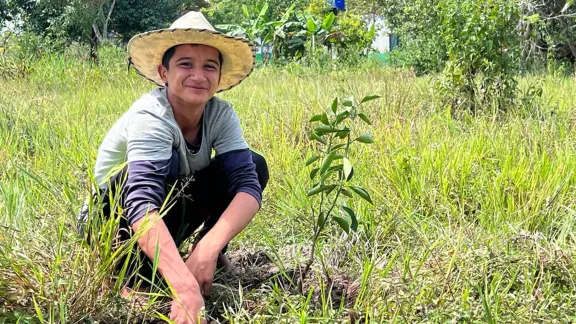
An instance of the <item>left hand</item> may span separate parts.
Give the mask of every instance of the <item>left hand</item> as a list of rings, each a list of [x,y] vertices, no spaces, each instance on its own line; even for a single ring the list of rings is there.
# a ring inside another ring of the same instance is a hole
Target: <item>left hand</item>
[[[199,285],[201,293],[206,297],[210,297],[219,251],[202,244],[204,240],[200,240],[189,257],[186,261],[186,265],[195,278]]]

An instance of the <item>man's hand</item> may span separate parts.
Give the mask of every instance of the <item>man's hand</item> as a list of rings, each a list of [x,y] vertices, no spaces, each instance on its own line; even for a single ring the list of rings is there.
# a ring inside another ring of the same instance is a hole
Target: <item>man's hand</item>
[[[172,304],[170,316],[171,320],[178,324],[206,324],[205,320],[201,318],[201,311],[204,306],[204,301],[198,290],[186,290],[179,293],[177,292]]]
[[[138,243],[146,255],[153,261],[157,252],[159,257],[158,264],[158,269],[162,275],[173,288],[175,296],[171,309],[171,319],[178,324],[193,324],[206,323],[202,320],[198,322],[198,317],[204,304],[200,289],[196,280],[185,264],[180,255],[173,239],[163,220],[159,216],[157,212],[153,211],[146,216],[135,222],[132,226],[136,232],[143,231],[142,236],[138,239]]]
[[[198,283],[200,290],[205,297],[210,297],[216,267],[219,250],[209,246],[202,239],[195,247],[192,253],[186,261],[186,265]]]

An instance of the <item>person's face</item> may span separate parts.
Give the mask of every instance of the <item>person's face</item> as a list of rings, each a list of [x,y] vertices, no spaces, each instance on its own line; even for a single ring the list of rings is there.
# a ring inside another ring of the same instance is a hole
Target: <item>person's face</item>
[[[218,88],[221,72],[221,68],[219,60],[219,51],[212,47],[203,45],[184,44],[176,47],[174,55],[170,60],[168,69],[162,65],[158,66],[158,71],[168,90],[171,94],[187,104],[196,105],[203,105],[214,96]]]

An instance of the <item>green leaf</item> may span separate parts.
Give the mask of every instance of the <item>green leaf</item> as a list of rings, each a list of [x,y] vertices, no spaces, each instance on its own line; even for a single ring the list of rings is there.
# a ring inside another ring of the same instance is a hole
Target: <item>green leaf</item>
[[[318,29],[315,23],[312,18],[309,18],[307,24],[307,28],[310,33],[315,33]]]
[[[335,151],[331,151],[324,159],[322,165],[320,168],[320,174],[322,175],[327,171],[331,164],[336,158],[337,157],[337,153]]]
[[[329,122],[328,117],[326,113],[321,114],[315,115],[308,121],[311,122],[316,122],[320,121],[321,122],[325,125],[329,125]]]
[[[350,225],[350,229],[351,229],[354,231],[356,231],[358,226],[358,222],[357,217],[354,211],[350,208],[344,205],[340,205],[340,207],[341,211],[349,217],[351,221]]]
[[[540,17],[539,18],[539,14],[532,14],[534,15],[526,16],[524,18],[525,20],[532,24],[534,24],[538,22]]]
[[[340,191],[342,195],[347,196],[345,197],[353,198],[353,195],[350,193],[351,192],[345,189],[343,189]]]
[[[343,139],[347,137],[350,132],[350,130],[348,129],[344,129],[340,131],[336,134],[340,139]]]
[[[331,167],[322,174],[320,178],[320,182],[324,183],[336,170]]]
[[[45,323],[44,318],[42,311],[37,302],[35,298],[36,297],[33,297],[33,301],[35,312],[36,310],[36,315],[37,315],[41,323]]]
[[[349,188],[361,197],[367,201],[371,204],[373,204],[372,200],[371,200],[370,196],[366,190],[360,187],[356,186],[351,186],[347,187]]]
[[[337,125],[339,124],[348,117],[350,116],[350,113],[347,111],[345,111],[337,115],[335,122],[335,125]]]
[[[330,14],[325,17],[322,23],[322,29],[327,30],[325,31],[330,31],[330,29],[331,29],[335,19],[335,16],[333,12],[330,13]]]
[[[314,168],[310,173],[310,179],[313,180],[317,174],[319,170],[319,168]]]
[[[259,18],[260,18],[264,17],[269,7],[269,6],[268,2],[265,2],[259,14]]]
[[[322,227],[324,225],[325,219],[325,214],[326,213],[322,212],[318,215],[317,223],[319,227]]]
[[[361,103],[363,103],[373,100],[380,98],[382,96],[376,95],[367,95],[369,96],[365,96],[361,101]]]
[[[314,132],[319,135],[323,135],[329,133],[335,133],[340,131],[341,130],[328,125],[320,125],[314,129]]]
[[[250,18],[249,12],[247,7],[246,5],[242,5],[242,9],[244,14],[246,18]]]
[[[327,195],[331,193],[337,186],[338,185],[333,184],[335,185],[329,185],[327,189],[325,190]]]
[[[322,120],[323,115],[321,114],[317,114],[319,115],[315,115],[308,121],[311,122],[316,122]]]
[[[351,163],[348,158],[344,157],[343,160],[343,167],[345,179],[348,181],[351,179],[351,175],[352,173],[353,167]]]
[[[289,19],[293,12],[297,4],[297,2],[294,2],[291,6],[291,7],[286,10],[282,18],[283,21],[285,22]]]
[[[347,220],[343,218],[335,216],[333,218],[343,230],[347,233],[351,232],[350,231],[351,220],[350,222]]]
[[[327,144],[327,142],[324,138],[319,135],[315,133],[313,133],[310,135],[310,139],[315,140],[325,145]]]
[[[371,125],[372,125],[371,121],[368,118],[364,113],[359,113],[358,115],[366,124]]]
[[[354,102],[352,98],[347,98],[343,100],[342,105],[346,107],[355,107],[355,106]]]
[[[373,25],[371,26],[368,34],[368,38],[372,40],[375,38],[375,24],[371,24]]]
[[[363,134],[354,140],[362,143],[369,144],[374,143],[374,141],[372,137],[370,135],[366,134]]]
[[[338,98],[335,98],[331,106],[331,109],[334,114],[336,114],[338,106]]]
[[[318,156],[313,156],[309,158],[306,162],[305,166],[308,166],[316,161],[320,159],[320,157]]]
[[[331,192],[335,187],[336,189],[336,185],[319,185],[311,189],[307,192],[307,196],[309,197],[320,193],[324,191],[326,191]]]

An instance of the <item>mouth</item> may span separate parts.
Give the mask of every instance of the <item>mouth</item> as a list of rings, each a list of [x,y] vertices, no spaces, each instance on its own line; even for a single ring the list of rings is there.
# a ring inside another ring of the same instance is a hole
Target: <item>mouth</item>
[[[189,85],[185,86],[185,87],[196,90],[209,90],[205,87],[196,85]]]

